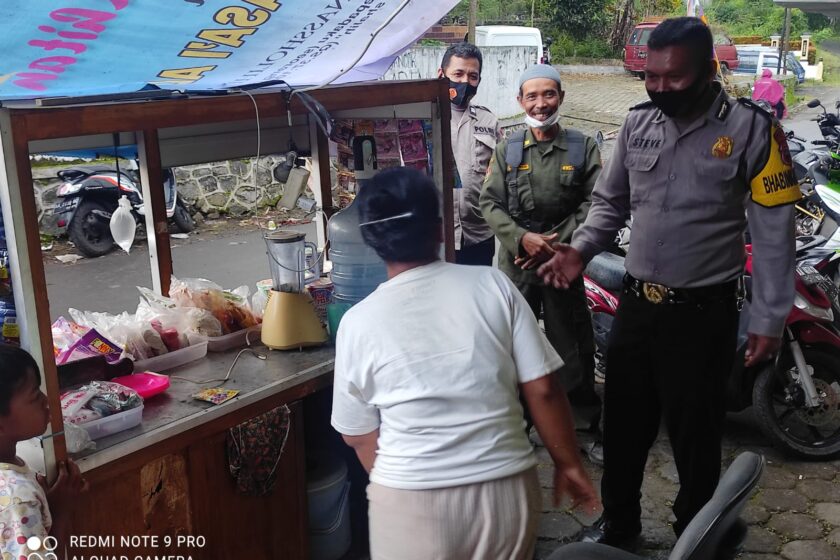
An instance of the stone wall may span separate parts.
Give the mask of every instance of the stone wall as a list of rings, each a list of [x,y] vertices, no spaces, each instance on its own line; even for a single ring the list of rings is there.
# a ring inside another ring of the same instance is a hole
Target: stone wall
[[[515,117],[524,113],[516,100],[519,76],[527,68],[536,63],[537,55],[537,47],[481,47],[483,58],[482,77],[474,103],[488,107],[501,120]],[[396,58],[381,80],[404,80],[435,79],[446,47],[414,46]]]
[[[234,160],[180,167],[174,169],[179,196],[188,202],[193,212],[199,212],[205,216],[216,217],[222,214],[238,216],[251,212],[255,205],[260,208],[275,206],[283,195],[284,185],[274,180],[272,169],[281,161],[281,156],[260,156],[258,169],[251,159]],[[52,211],[56,203],[56,191],[60,183],[56,173],[67,166],[33,168],[34,189],[42,232],[50,234],[58,233]],[[313,196],[308,187],[303,196]]]

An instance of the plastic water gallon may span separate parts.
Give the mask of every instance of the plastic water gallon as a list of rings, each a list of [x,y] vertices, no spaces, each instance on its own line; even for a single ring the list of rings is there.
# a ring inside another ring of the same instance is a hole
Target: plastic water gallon
[[[375,290],[379,284],[388,279],[385,264],[375,251],[364,243],[359,225],[360,219],[358,206],[354,202],[331,218],[329,225],[330,252],[329,257],[333,265],[331,277],[334,287],[334,302],[354,304],[360,301]]]
[[[384,262],[375,252],[364,243],[359,225],[360,221],[359,208],[355,201],[332,217],[329,223],[328,234],[331,246],[329,255],[333,265],[331,276],[334,287],[334,303],[356,304],[375,290],[379,284],[388,279]],[[363,189],[365,183],[377,172],[376,144],[373,136],[359,135],[353,139],[354,167],[358,189]]]

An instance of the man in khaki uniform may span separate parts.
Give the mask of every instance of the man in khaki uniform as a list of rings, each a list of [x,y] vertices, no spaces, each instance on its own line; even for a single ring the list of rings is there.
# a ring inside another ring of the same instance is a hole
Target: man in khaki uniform
[[[563,128],[558,123],[560,106],[564,96],[558,72],[552,66],[538,65],[527,69],[521,77],[518,99],[526,114],[527,130],[516,133],[498,145],[489,166],[480,199],[482,214],[501,242],[499,266],[511,279],[526,299],[537,317],[542,313],[547,337],[567,365],[561,371],[561,380],[583,428],[596,430],[600,414],[600,401],[594,391],[594,345],[592,328],[581,279],[569,292],[545,285],[535,272],[537,265],[548,260],[554,253],[552,242],[569,242],[576,227],[585,220],[591,201],[591,193],[601,168],[599,149],[593,139],[575,130]]]
[[[477,91],[483,63],[480,49],[467,42],[451,46],[444,54],[437,76],[449,78],[450,84],[451,112],[451,143],[457,168],[455,189],[453,193],[455,228],[456,263],[461,264],[491,266],[495,250],[495,241],[492,230],[485,221],[479,208],[479,196],[487,167],[499,136],[497,117],[487,108],[470,102]]]

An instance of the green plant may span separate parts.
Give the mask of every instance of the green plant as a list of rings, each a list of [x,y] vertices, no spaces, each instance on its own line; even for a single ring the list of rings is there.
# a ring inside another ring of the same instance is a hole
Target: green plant
[[[610,46],[607,39],[601,37],[593,36],[580,40],[574,38],[567,34],[563,33],[556,36],[551,46],[552,61],[560,62],[572,58],[594,58],[598,59],[609,58],[613,58],[619,55]]]

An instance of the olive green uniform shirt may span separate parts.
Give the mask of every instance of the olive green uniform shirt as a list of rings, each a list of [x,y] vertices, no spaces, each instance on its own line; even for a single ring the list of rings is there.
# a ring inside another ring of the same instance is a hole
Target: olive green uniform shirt
[[[525,271],[514,264],[514,257],[525,254],[520,245],[522,236],[529,231],[543,234],[558,233],[557,241],[568,243],[574,231],[586,218],[591,202],[591,193],[601,168],[600,152],[593,139],[586,136],[583,148],[585,156],[583,164],[576,171],[570,161],[566,133],[563,128],[552,141],[536,142],[530,129],[526,132],[523,150],[523,159],[517,174],[518,195],[522,217],[515,221],[508,209],[508,191],[506,183],[506,162],[507,139],[498,144],[490,161],[480,197],[480,207],[485,219],[500,241],[499,267],[515,282],[542,284],[542,280],[536,275],[535,270]]]

